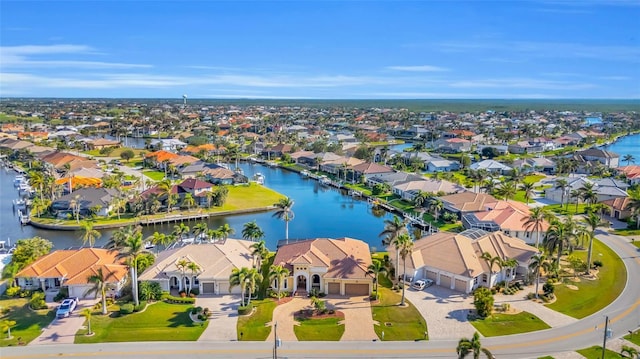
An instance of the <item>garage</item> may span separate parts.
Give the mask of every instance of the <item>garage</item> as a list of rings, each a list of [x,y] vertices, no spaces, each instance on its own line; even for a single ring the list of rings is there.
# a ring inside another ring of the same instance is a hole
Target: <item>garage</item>
[[[445,276],[446,275],[441,275],[440,278],[440,286],[448,288],[451,288],[451,277]]]
[[[428,270],[426,270],[426,278],[433,280],[435,282],[437,279],[437,272],[432,271]]]
[[[340,294],[340,283],[328,283],[328,294]]]
[[[468,286],[466,281],[463,280],[455,279],[455,290],[461,292],[466,293],[467,291]]]
[[[345,295],[352,296],[367,296],[370,294],[369,291],[369,284],[345,284]]]
[[[215,292],[215,283],[211,282],[212,283],[202,283],[202,293],[205,294],[214,294]]]

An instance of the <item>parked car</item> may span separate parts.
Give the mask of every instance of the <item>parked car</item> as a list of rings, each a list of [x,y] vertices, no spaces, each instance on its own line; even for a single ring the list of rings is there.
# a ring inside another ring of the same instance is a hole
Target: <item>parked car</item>
[[[402,283],[409,283],[409,284],[413,281],[413,277],[410,276],[406,274],[404,275],[400,275],[398,278],[398,280]]]
[[[74,311],[77,306],[78,302],[78,298],[76,297],[71,297],[73,298],[68,298],[64,300],[58,308],[56,312],[56,317],[59,318],[63,318],[67,317]]]
[[[422,279],[415,281],[411,287],[417,290],[422,290],[432,285],[433,284],[433,280],[429,279]]]

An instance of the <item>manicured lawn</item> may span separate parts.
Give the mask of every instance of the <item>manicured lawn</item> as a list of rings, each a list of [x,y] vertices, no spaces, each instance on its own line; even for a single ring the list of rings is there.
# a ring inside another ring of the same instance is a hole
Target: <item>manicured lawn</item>
[[[484,337],[498,336],[523,333],[541,330],[550,328],[551,327],[531,313],[526,312],[522,312],[517,314],[512,314],[494,313],[489,317],[472,321],[471,323]]]
[[[7,339],[7,332],[0,333],[0,347],[17,345],[18,341],[17,337],[21,337],[23,342],[28,343],[40,335],[43,328],[51,323],[55,317],[55,311],[46,309],[38,311],[34,311],[28,308],[28,298],[13,298],[9,299],[4,297],[0,301],[0,308],[4,309],[9,308],[9,313],[0,316],[0,321],[9,320],[16,321],[16,325],[11,328],[11,333],[12,339]]]
[[[216,208],[213,212],[234,210],[265,207],[274,205],[279,200],[284,197],[283,195],[263,186],[253,183],[247,186],[228,186],[229,193],[225,203],[221,208]]]
[[[630,229],[626,228],[628,229],[619,229],[614,231],[613,233],[617,235],[624,236],[631,236],[640,235],[640,229]]]
[[[155,181],[160,181],[164,179],[165,177],[165,175],[163,171],[147,170],[148,171],[143,171],[143,174],[147,176],[149,178]]]
[[[91,325],[94,336],[86,336],[86,329],[82,329],[76,334],[75,343],[123,342],[140,341],[164,341],[169,338],[173,341],[194,341],[198,339],[209,323],[193,323],[188,315],[193,305],[171,304],[158,302],[148,306],[143,312],[120,316],[116,314],[111,314],[115,317],[94,314],[91,319]]]
[[[337,324],[342,319],[338,318],[326,318],[322,319],[299,319],[300,325],[294,326],[294,333],[299,341],[339,341],[343,334],[344,334],[345,328],[343,324]]]
[[[623,337],[625,339],[635,344],[640,346],[640,330],[636,330],[633,334],[629,334]]]
[[[598,359],[602,358],[602,347],[598,346],[594,346],[586,349],[577,350],[577,352],[583,356],[588,359]],[[624,358],[620,354],[608,349],[605,352],[605,359],[615,359]]]
[[[254,300],[250,303],[257,309],[250,315],[238,316],[237,331],[238,337],[245,341],[262,341],[266,340],[271,331],[271,326],[266,326],[265,323],[271,322],[273,316],[273,312],[277,305],[277,302],[269,298],[270,299],[258,300]],[[244,333],[241,337],[240,333]]]
[[[425,333],[427,329],[426,323],[421,315],[418,311],[409,301],[405,300],[408,305],[404,307],[397,306],[401,300],[401,292],[396,293],[389,288],[384,288],[382,279],[379,287],[380,299],[378,303],[372,303],[372,315],[374,321],[378,321],[380,325],[374,325],[374,329],[379,338],[382,338],[382,332],[384,332],[384,341],[410,341],[414,340],[425,339]],[[391,284],[386,282],[386,280],[384,284]]]
[[[545,178],[547,177],[543,175],[538,175],[532,174],[530,175],[525,176],[522,182],[532,183],[536,183]]]
[[[570,282],[580,288],[577,291],[569,289],[563,284],[556,285],[555,292],[557,299],[554,303],[547,305],[550,308],[557,311],[579,319],[583,318],[600,310],[617,298],[624,288],[627,274],[623,263],[619,256],[597,239],[593,242],[593,260],[598,260],[602,261],[604,266],[599,271],[598,276],[598,280],[589,280],[583,279],[579,282]],[[587,255],[586,251],[574,251],[573,255],[579,256],[585,261]]]
[[[586,205],[582,203],[578,204],[578,208],[577,212],[575,203],[569,203],[568,209],[566,203],[562,206],[559,204],[552,204],[545,207],[552,212],[564,215],[568,215],[581,214],[585,213]]]

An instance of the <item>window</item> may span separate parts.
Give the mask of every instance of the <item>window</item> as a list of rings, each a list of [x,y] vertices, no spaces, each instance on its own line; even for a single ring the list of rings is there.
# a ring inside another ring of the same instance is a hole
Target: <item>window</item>
[[[488,279],[488,276],[485,274],[483,274],[482,279],[483,282],[486,283]]]
[[[289,281],[285,279],[283,283],[283,289],[287,289],[288,282]]]
[[[24,279],[25,283],[24,285],[28,287],[33,286],[33,279],[31,278],[26,278]]]
[[[194,277],[194,285],[199,285],[199,279],[196,277]]]
[[[478,278],[480,277],[475,277],[474,280],[474,285],[477,285],[478,283]]]

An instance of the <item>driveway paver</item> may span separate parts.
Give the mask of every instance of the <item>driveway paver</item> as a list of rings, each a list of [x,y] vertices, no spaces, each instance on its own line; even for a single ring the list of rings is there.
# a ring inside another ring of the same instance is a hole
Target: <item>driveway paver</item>
[[[294,331],[294,327],[297,323],[294,319],[294,313],[305,308],[311,308],[310,299],[306,298],[295,297],[290,301],[286,303],[278,305],[274,310],[272,320],[272,322],[266,325],[273,326],[274,323],[277,323],[277,327],[278,337],[283,341],[298,341]],[[267,341],[274,341],[274,331],[272,330],[267,339]]]
[[[476,329],[467,321],[467,315],[469,311],[474,309],[472,296],[457,292],[434,285],[422,291],[418,291],[411,289],[406,289],[405,294],[406,298],[415,306],[427,322],[427,326],[430,339],[458,339],[462,337],[472,337]]]
[[[209,324],[197,341],[232,341],[237,340],[237,325],[238,315],[237,310],[240,299],[238,296],[227,295],[219,296],[201,296],[196,297],[195,305],[210,309],[211,313]]]
[[[100,299],[89,299],[87,300],[80,300],[77,307],[69,317],[59,319],[57,318],[52,321],[47,327],[43,328],[42,334],[28,344],[30,345],[40,345],[63,344],[73,344],[75,339],[75,334],[84,326],[85,318],[80,313],[85,308],[92,307]]]
[[[345,327],[345,331],[340,341],[347,341],[351,340],[358,341],[370,341],[379,338],[374,330],[374,322],[372,316],[371,307],[368,296],[359,296],[357,297],[328,297],[327,299],[329,308],[343,312],[345,316],[344,323]]]

